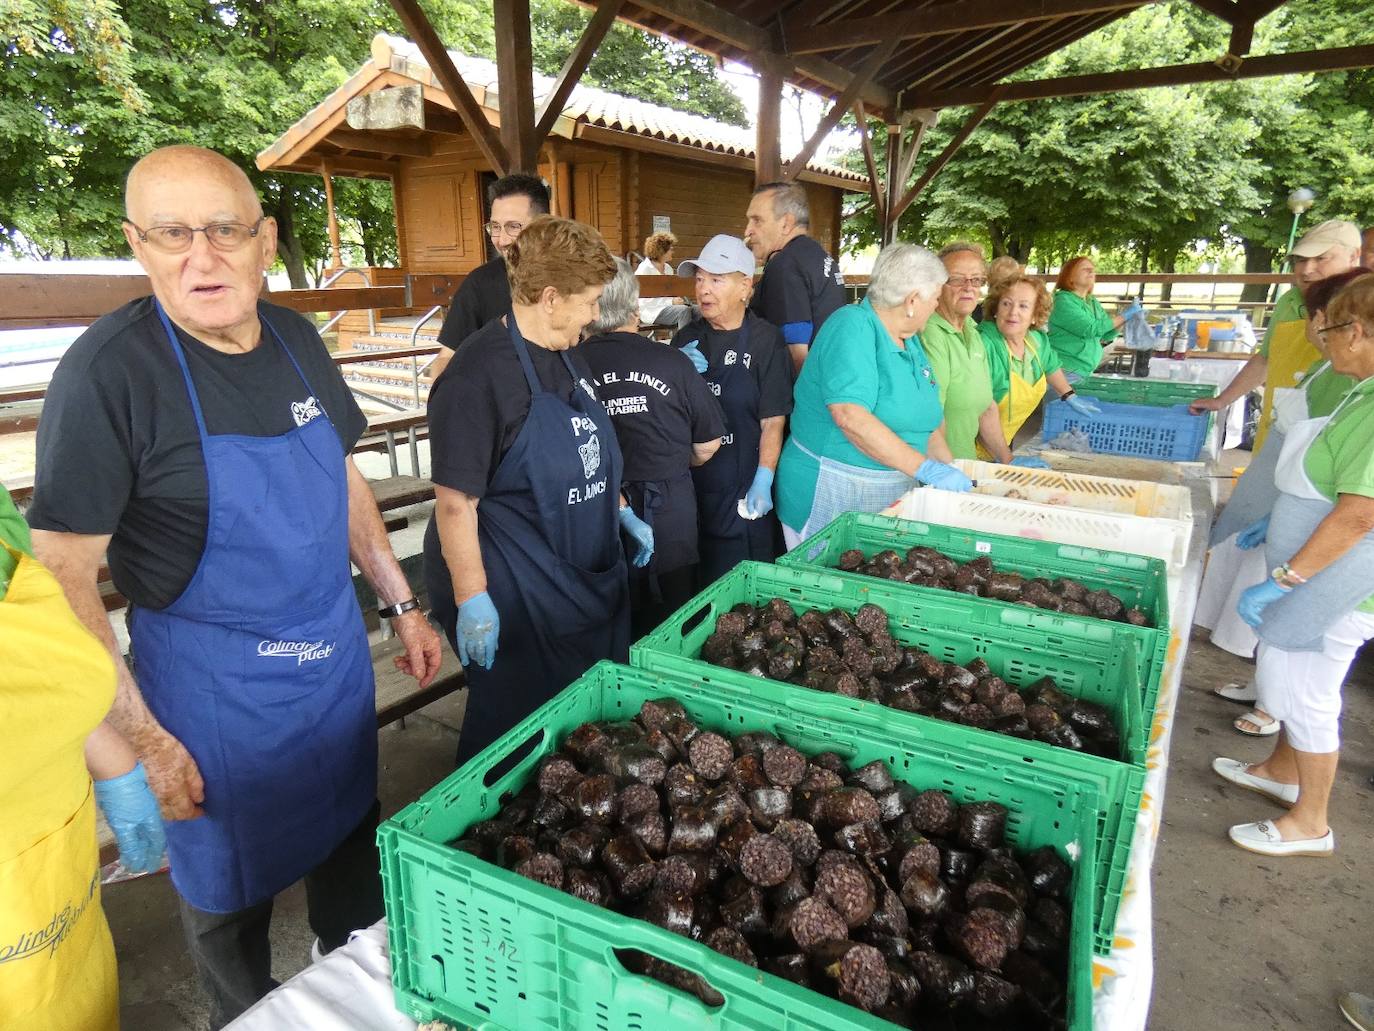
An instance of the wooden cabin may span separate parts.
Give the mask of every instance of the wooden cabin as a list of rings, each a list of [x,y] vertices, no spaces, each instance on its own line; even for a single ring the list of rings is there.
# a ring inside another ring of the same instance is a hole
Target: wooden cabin
[[[400,282],[406,272],[464,274],[489,258],[484,188],[495,176],[472,136],[464,128],[454,106],[412,42],[380,33],[373,39],[370,60],[258,156],[259,169],[323,174],[330,199],[333,177],[346,176],[391,180],[401,267],[364,270],[374,286]],[[596,225],[613,251],[625,256],[641,251],[646,235],[665,227],[678,236],[678,260],[693,256],[717,232],[741,234],[754,180],[754,132],[578,84],[539,153],[539,174],[550,186],[553,212]],[[843,192],[867,192],[865,175],[813,161],[798,175],[810,197],[813,235],[833,253],[838,252]],[[408,344],[419,310],[350,313],[339,324],[340,349],[394,348]],[[346,367],[356,389],[387,407],[412,407],[414,402],[409,363],[354,364]],[[499,122],[494,62],[453,53],[455,64],[491,124]],[[441,312],[420,328],[418,343],[432,342],[442,320]],[[552,80],[535,75],[536,99],[551,89]],[[360,287],[361,277],[351,274],[340,277],[338,287]],[[333,265],[341,266],[331,204],[331,236],[335,243]]]

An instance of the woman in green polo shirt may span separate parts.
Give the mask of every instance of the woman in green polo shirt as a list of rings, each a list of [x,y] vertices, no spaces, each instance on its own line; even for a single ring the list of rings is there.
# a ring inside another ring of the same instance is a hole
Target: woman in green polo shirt
[[[1304,419],[1289,428],[1274,478],[1280,494],[1264,532],[1267,560],[1275,566],[1269,578],[1243,592],[1236,609],[1259,634],[1256,675],[1260,706],[1283,723],[1274,751],[1264,762],[1252,766],[1224,757],[1214,761],[1214,770],[1224,779],[1292,806],[1279,818],[1231,827],[1230,838],[1240,847],[1265,855],[1330,855],[1335,841],[1327,821],[1327,806],[1338,760],[1341,687],[1357,649],[1374,635],[1374,381],[1374,277],[1365,276],[1344,287],[1328,305],[1322,333],[1334,371],[1358,382],[1330,416]]]
[[[1063,264],[1057,279],[1053,306],[1048,325],[1048,337],[1058,356],[1068,381],[1074,383],[1092,373],[1102,361],[1102,348],[1118,337],[1121,326],[1143,308],[1136,301],[1118,316],[1109,315],[1093,295],[1096,280],[1095,265],[1089,256],[1078,256]]]
[[[946,490],[969,491],[972,482],[949,463],[953,459],[945,440],[939,394],[930,364],[916,335],[926,325],[947,272],[939,260],[925,248],[899,242],[884,249],[876,259],[865,300],[832,313],[816,338],[795,385],[790,431],[779,461],[775,489],[777,508],[789,549],[845,511],[881,511],[919,482]]]
[[[945,413],[946,437],[951,452],[957,459],[974,459],[986,455],[998,462],[1043,468],[1048,464],[1036,458],[1015,458],[1003,433],[1001,419],[993,393],[985,344],[972,315],[987,279],[982,247],[968,242],[954,242],[943,247],[939,254],[948,274],[935,311],[921,332],[921,343],[931,361]]]

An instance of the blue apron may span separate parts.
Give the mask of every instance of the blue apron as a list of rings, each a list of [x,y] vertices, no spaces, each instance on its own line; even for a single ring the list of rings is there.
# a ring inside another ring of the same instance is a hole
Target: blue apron
[[[473,663],[465,669],[469,692],[457,757],[460,766],[602,659],[627,661],[629,641],[628,571],[619,534],[618,510],[623,463],[612,420],[563,351],[559,353],[574,384],[571,403],[542,387],[512,313],[506,314],[507,328],[531,393],[529,414],[477,507],[478,533],[488,592],[502,621],[497,654],[490,672]],[[441,560],[430,562],[429,582],[442,590],[434,609],[451,643],[456,641],[456,615],[450,579],[446,590],[436,582],[447,577]],[[427,530],[427,557],[440,555],[434,521]]]
[[[775,543],[776,520],[773,514],[751,521],[740,517],[737,504],[745,497],[758,468],[760,440],[759,388],[749,368],[757,356],[748,349],[749,323],[755,316],[747,312],[733,347],[724,353],[719,364],[712,364],[703,375],[720,404],[727,431],[720,448],[709,461],[693,470],[699,517],[701,582],[707,585],[734,568],[742,560],[770,562],[778,555]]]
[[[130,635],[139,687],[154,717],[189,750],[204,780],[204,817],[165,823],[172,879],[180,895],[196,909],[220,913],[242,910],[272,897],[321,864],[361,821],[377,796],[377,750],[374,679],[368,643],[350,575],[346,457],[339,438],[291,352],[265,318],[271,337],[290,359],[312,399],[297,415],[298,428],[280,436],[209,435],[181,343],[160,304],[158,314],[182,372],[198,428],[208,484],[209,520],[200,565],[182,594],[164,610],[136,609]]]

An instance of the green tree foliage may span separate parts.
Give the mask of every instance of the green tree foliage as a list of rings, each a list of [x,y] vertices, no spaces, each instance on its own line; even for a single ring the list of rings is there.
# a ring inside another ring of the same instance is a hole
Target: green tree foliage
[[[900,221],[901,237],[938,242],[957,236],[974,236],[994,250],[1048,266],[1091,247],[1131,252],[1137,268],[1169,271],[1194,241],[1240,240],[1263,272],[1285,242],[1291,221],[1284,199],[1294,186],[1309,185],[1320,197],[1312,218],[1355,217],[1374,210],[1374,158],[1368,146],[1372,96],[1370,72],[1361,71],[1004,104],[995,109]],[[1228,29],[1186,0],[1146,7],[1049,57],[1016,77],[1036,79],[1212,59],[1226,49]],[[1259,24],[1254,53],[1324,48],[1365,41],[1367,6],[1355,0],[1295,0]],[[923,155],[939,154],[970,112],[948,110],[924,140]],[[866,209],[847,226],[851,245],[866,246],[878,238],[874,214]],[[850,167],[863,167],[856,154]]]
[[[385,0],[0,0],[0,156],[0,236],[13,252],[48,258],[125,254],[121,231],[123,179],[134,159],[156,146],[190,142],[217,149],[249,171],[280,231],[280,257],[294,284],[303,287],[328,254],[322,181],[316,176],[256,173],[254,156],[338,85],[367,58],[371,38],[379,31],[401,34],[401,26]],[[588,72],[587,80],[603,87],[743,124],[744,109],[702,56],[625,26],[615,27]],[[357,241],[368,264],[396,259],[389,184],[338,179],[335,201],[345,239]],[[454,50],[491,57],[495,51],[490,0],[426,0],[425,7],[442,39]],[[583,10],[557,0],[534,0],[532,15],[537,70],[554,75],[575,43],[587,16]]]

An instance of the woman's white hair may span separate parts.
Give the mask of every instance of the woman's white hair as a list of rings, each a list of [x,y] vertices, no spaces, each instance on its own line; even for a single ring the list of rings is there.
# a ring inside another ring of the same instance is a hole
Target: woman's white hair
[[[891,308],[900,305],[907,296],[914,292],[926,299],[934,298],[949,276],[942,261],[931,251],[918,245],[899,242],[887,246],[879,253],[870,275],[867,295],[872,305],[879,308]]]
[[[599,335],[616,331],[638,317],[639,286],[630,265],[623,259],[616,257],[617,273],[604,289],[599,302],[599,316],[587,329],[588,335]]]

